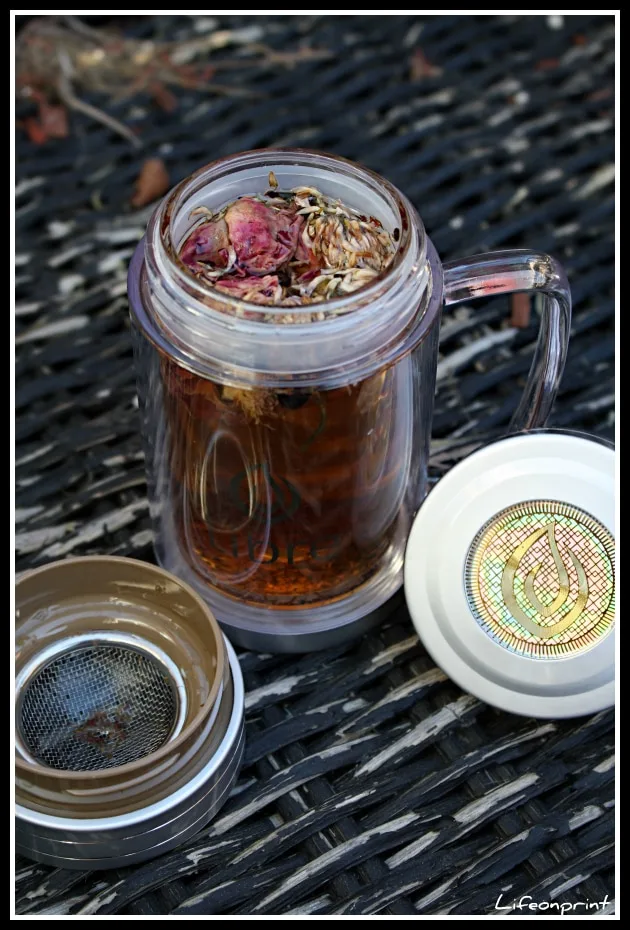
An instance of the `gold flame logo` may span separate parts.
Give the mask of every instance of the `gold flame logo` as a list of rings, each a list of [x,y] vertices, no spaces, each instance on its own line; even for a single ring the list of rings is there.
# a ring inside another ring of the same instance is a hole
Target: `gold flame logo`
[[[557,501],[534,500],[520,502],[496,514],[477,533],[468,550],[465,567],[466,596],[471,612],[487,636],[511,652],[534,659],[564,658],[592,647],[613,628],[615,613],[615,544],[611,532],[591,515],[572,505]]]
[[[588,601],[589,591],[588,581],[583,566],[573,551],[567,550],[577,574],[578,582],[578,595],[572,608],[563,618],[552,624],[539,624],[535,617],[528,616],[518,603],[515,588],[516,574],[523,558],[530,549],[545,533],[558,574],[558,593],[551,604],[544,604],[536,594],[534,586],[537,574],[543,566],[542,561],[531,568],[524,582],[524,593],[537,615],[543,620],[550,618],[564,606],[569,596],[570,586],[568,573],[558,549],[555,537],[555,522],[551,522],[534,531],[519,545],[513,551],[502,574],[501,587],[505,603],[516,620],[529,632],[544,639],[549,638],[563,632],[579,619]]]

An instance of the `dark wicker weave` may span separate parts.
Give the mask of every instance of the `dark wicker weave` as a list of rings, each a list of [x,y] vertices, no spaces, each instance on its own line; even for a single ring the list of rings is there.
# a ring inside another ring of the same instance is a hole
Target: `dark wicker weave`
[[[128,202],[144,156],[162,156],[174,183],[215,156],[267,145],[297,145],[339,152],[388,176],[414,200],[443,259],[501,247],[531,247],[552,252],[566,263],[574,295],[574,321],[569,361],[552,424],[613,436],[613,18],[603,16],[541,17],[284,16],[220,18],[219,28],[252,27],[275,49],[294,49],[302,41],[333,52],[329,59],[228,72],[220,79],[264,92],[263,98],[220,97],[177,89],[178,108],[169,115],[138,95],[126,103],[89,98],[139,131],[143,152],[87,118],[72,114],[70,138],[37,147],[20,132],[18,146],[17,281],[17,569],[72,555],[110,553],[153,560],[125,295],[126,266],[151,209],[132,211]],[[504,905],[526,893],[535,901],[601,902],[613,907],[613,713],[563,722],[543,722],[499,712],[464,694],[433,666],[402,607],[387,625],[351,646],[304,657],[240,655],[247,686],[247,757],[234,793],[216,821],[182,848],[145,865],[109,873],[74,873],[17,861],[17,912],[35,914],[492,914],[501,892]],[[448,311],[443,324],[440,377],[434,424],[433,476],[437,478],[470,449],[505,430],[531,359],[538,321],[499,342],[488,338],[510,325],[507,300]],[[124,21],[130,35],[171,39],[213,28],[209,19],[159,16]],[[418,45],[440,71],[410,82],[408,59]]]

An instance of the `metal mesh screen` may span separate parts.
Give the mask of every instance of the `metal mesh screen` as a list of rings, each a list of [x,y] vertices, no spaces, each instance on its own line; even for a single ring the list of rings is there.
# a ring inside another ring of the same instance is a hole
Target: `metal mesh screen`
[[[41,764],[61,770],[86,771],[115,767],[135,761],[157,750],[170,736],[177,718],[178,701],[173,684],[162,665],[149,655],[123,645],[92,644],[74,648],[56,657],[36,673],[25,687],[18,710],[18,726],[26,749]]]

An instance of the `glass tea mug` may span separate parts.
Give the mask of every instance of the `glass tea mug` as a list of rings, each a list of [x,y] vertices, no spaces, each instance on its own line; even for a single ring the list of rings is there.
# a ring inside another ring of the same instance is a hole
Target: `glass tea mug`
[[[426,494],[441,307],[480,297],[522,291],[540,294],[542,311],[538,343],[524,392],[510,429],[542,427],[547,419],[564,366],[570,327],[570,292],[562,267],[547,254],[522,250],[494,252],[442,264],[417,213],[406,197],[382,177],[346,160],[319,152],[269,149],[230,156],[206,166],[175,187],[155,212],[129,266],[129,291],[150,500],[158,562],[201,593],[234,643],[264,651],[306,651],[349,640],[383,618],[402,584],[404,553],[411,522]],[[377,217],[399,242],[389,269],[362,290],[326,302],[324,319],[311,319],[312,307],[259,306],[209,288],[177,259],[176,252],[196,220],[190,213],[201,205],[215,211],[241,195],[265,192],[272,170],[282,191],[310,185],[367,215]]]

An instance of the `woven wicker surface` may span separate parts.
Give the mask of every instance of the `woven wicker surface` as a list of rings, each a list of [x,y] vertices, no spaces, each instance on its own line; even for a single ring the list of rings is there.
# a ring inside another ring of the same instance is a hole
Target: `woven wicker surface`
[[[220,79],[265,95],[236,98],[176,89],[178,108],[166,114],[141,94],[122,102],[88,98],[136,129],[145,149],[137,153],[125,140],[81,115],[72,114],[70,137],[38,146],[19,133],[17,224],[17,570],[69,555],[109,553],[153,560],[133,376],[125,287],[126,266],[151,209],[135,211],[128,205],[143,157],[162,156],[174,183],[215,156],[266,145],[300,145],[341,153],[386,175],[412,197],[443,259],[500,247],[531,247],[552,252],[566,264],[575,298],[571,353],[551,425],[583,429],[613,438],[613,113],[614,21],[609,17],[325,17],[159,17],[125,20],[128,35],[171,39],[226,28],[250,29],[252,38],[278,49],[295,49],[301,42],[332,52],[326,59],[233,70]],[[492,914],[500,893],[505,904],[526,893],[536,901],[595,902],[613,898],[613,712],[566,722],[542,722],[495,711],[463,693],[437,670],[415,636],[404,606],[387,625],[351,646],[304,658],[240,655],[247,689],[247,754],[236,788],[216,821],[183,847],[146,865],[104,873],[74,873],[17,861],[17,913],[68,914]],[[475,445],[501,434],[517,401],[536,338],[535,313],[528,328],[510,330],[508,302],[497,300],[447,312],[443,324],[432,465],[435,479]],[[409,56],[419,46],[435,68],[419,80],[409,80]]]

